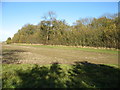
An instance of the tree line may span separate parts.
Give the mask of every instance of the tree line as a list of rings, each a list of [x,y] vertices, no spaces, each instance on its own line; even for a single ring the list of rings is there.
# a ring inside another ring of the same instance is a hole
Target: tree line
[[[119,17],[116,15],[112,15],[104,16],[97,18],[88,18],[77,20],[72,24],[74,25],[70,25],[64,20],[60,20],[56,19],[56,16],[54,12],[48,12],[48,15],[44,16],[44,18],[41,22],[36,25],[29,24],[25,25],[16,33],[12,39],[8,38],[8,44],[9,42],[14,43],[26,43],[37,44],[54,45],[62,45],[79,46],[83,46],[98,47],[115,48],[120,48],[119,41],[119,37],[120,33],[119,29],[120,29],[119,21],[120,21]]]

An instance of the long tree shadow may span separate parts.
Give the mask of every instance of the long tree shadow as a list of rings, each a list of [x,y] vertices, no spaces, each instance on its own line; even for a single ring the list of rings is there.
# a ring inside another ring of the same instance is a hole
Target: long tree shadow
[[[29,69],[24,71],[25,70],[22,70],[16,71],[18,76],[19,76],[22,81],[19,85],[18,85],[15,87],[22,88],[62,88],[60,87],[64,88],[65,87],[63,82],[62,81],[63,76],[65,75],[63,71],[62,70],[62,69],[58,63],[53,63],[50,67],[50,68],[44,66],[40,67],[37,65],[30,70]]]
[[[17,49],[13,50],[8,50],[10,49],[6,50],[8,49],[2,51],[2,63],[5,64],[11,64],[17,62],[19,59],[19,55],[15,53],[25,52],[27,51]]]
[[[16,76],[20,78],[19,84],[18,81],[12,83],[14,87],[19,88],[115,88],[119,87],[119,79],[118,77],[120,73],[120,69],[104,65],[99,64],[95,64],[86,62],[74,62],[76,63],[72,65],[71,68],[65,71],[61,68],[60,64],[56,62],[57,63],[53,63],[50,67],[42,66],[40,66],[36,65],[32,67],[27,69],[28,70],[20,69],[15,71],[16,73],[15,77]],[[9,79],[8,75],[3,79],[6,79],[6,80],[3,80],[3,85],[6,85],[7,81],[6,83],[7,78]]]
[[[84,87],[91,88],[118,88],[119,86],[119,79],[120,69],[112,67],[106,65],[98,64],[96,64],[90,63],[86,61],[84,62],[75,62],[75,64],[73,65],[71,70],[69,71],[70,75],[70,81],[68,81],[67,85],[68,87],[81,88],[86,88]]]

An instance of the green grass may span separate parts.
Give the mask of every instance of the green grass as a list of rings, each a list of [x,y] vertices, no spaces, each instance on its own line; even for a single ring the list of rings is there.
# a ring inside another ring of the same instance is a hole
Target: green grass
[[[103,64],[105,65],[117,68],[120,68],[120,65],[116,64]]]
[[[119,51],[115,50],[105,49],[101,49],[87,48],[74,47],[66,46],[59,46],[45,45],[33,45],[25,44],[27,45],[23,44],[25,45],[21,44],[17,44],[17,45],[24,46],[29,46],[36,47],[49,48],[61,49],[74,50],[80,50],[84,51],[97,52],[105,53],[118,54]]]
[[[33,88],[37,87],[48,88],[107,88],[112,88],[119,87],[118,82],[119,82],[118,77],[120,73],[120,69],[117,67],[112,66],[114,65],[108,65],[96,64],[85,62],[80,62],[82,63],[77,62],[77,63],[73,65],[59,64],[55,64],[43,65],[25,64],[3,64],[3,79],[2,77],[3,83],[3,88]]]
[[[67,64],[51,64],[43,65],[25,64],[3,64],[2,73],[3,74],[2,76],[3,88],[33,88],[37,87],[48,88],[112,88],[119,87],[119,80],[118,78],[120,73],[120,69],[118,65],[116,64],[97,64],[86,62],[77,62],[73,65]],[[28,45],[18,44],[16,45],[23,46],[28,46],[41,48],[47,48],[73,50],[80,50],[92,52],[96,52],[109,53],[116,54],[117,52],[118,51],[112,50],[97,49],[89,48],[80,48],[65,46],[67,47],[62,46],[58,46],[42,45]]]
[[[32,81],[32,77],[30,75],[34,74],[36,75],[38,74],[39,70],[38,71],[39,67],[45,67],[43,66],[47,67],[45,68],[49,70],[51,65],[53,64],[49,64],[42,66],[44,65],[38,65],[38,66],[37,68],[35,64],[3,64],[3,73],[2,71],[3,75],[3,80],[2,78],[3,82],[3,88],[22,88],[29,87],[27,88],[31,87],[34,88],[34,86],[32,86],[34,83],[33,82],[35,81]],[[61,68],[63,68],[63,72],[67,73],[66,71],[71,67],[68,65],[61,65]],[[36,80],[36,82],[38,77],[39,79],[39,76],[37,76],[37,77],[33,75],[33,76]],[[20,84],[23,84],[24,78],[27,83],[23,85]],[[44,72],[40,71],[41,72],[43,73],[39,73],[40,74],[46,75],[45,74],[44,70],[42,71]],[[64,78],[61,77],[61,81],[62,79],[66,79],[66,77]],[[41,86],[44,86],[44,83],[42,83],[42,85],[40,85]],[[19,76],[19,73],[22,74],[24,74]],[[34,69],[34,70],[32,73],[31,71]],[[28,74],[28,76],[25,75]],[[37,82],[38,83],[40,84],[41,83]],[[55,75],[57,76],[56,73]],[[38,87],[39,85],[38,85],[37,85]],[[31,84],[30,83],[31,81]]]

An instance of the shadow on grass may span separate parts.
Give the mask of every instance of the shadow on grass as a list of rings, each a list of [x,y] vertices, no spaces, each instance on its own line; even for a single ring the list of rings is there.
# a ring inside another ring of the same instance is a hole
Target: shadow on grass
[[[25,52],[24,50],[18,50],[20,49],[17,50],[3,50],[2,55],[3,59],[2,57],[2,63],[5,64],[11,64],[16,62],[17,60],[18,62],[19,56],[16,54],[14,53]]]
[[[18,87],[23,88],[58,88],[63,87],[63,88],[65,87],[64,84],[61,79],[64,77],[64,72],[62,72],[62,69],[58,63],[53,63],[50,67],[50,68],[44,66],[40,67],[38,65],[34,65],[36,66],[30,70],[23,71],[21,70],[17,71],[17,75],[19,76],[22,81],[17,87],[20,88]]]
[[[120,69],[108,66],[107,65],[97,64],[90,63],[85,61],[86,62],[75,62],[75,64],[73,65],[71,70],[69,70],[70,75],[69,78],[71,79],[67,84],[68,87],[81,88],[86,88],[84,87],[91,88],[118,88],[119,86],[119,79]]]
[[[13,83],[11,84],[9,83],[10,86],[14,86],[16,88],[115,88],[119,87],[119,81],[118,77],[120,73],[120,69],[111,67],[109,66],[99,64],[95,64],[86,62],[75,62],[75,64],[71,66],[71,68],[65,71],[61,67],[59,63],[54,63],[49,67],[35,65],[34,67],[28,68],[27,70],[19,69],[21,70],[16,70],[16,75],[12,75],[12,77],[16,77],[16,76],[21,80],[13,80],[14,82],[10,81]],[[7,79],[5,80],[3,80],[3,87],[7,87],[7,83],[6,85],[7,80],[8,79],[12,80],[8,77],[10,77],[10,75],[7,75],[7,76],[2,79]]]

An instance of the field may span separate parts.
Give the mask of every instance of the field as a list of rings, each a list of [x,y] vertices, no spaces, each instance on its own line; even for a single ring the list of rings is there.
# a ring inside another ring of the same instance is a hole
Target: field
[[[118,51],[108,50],[103,50],[99,49],[101,50],[96,49],[84,48],[66,47],[58,46],[51,46],[35,45],[3,45],[3,63],[14,63],[31,64],[41,64],[41,65],[45,64],[49,64],[53,62],[58,62],[62,64],[71,64],[75,62],[76,61],[87,61],[92,63],[105,64],[118,64]]]
[[[76,88],[91,88],[118,87],[118,81],[119,83],[118,76],[119,72],[120,74],[120,70],[118,66],[118,51],[116,50],[97,49],[91,48],[70,47],[68,46],[60,46],[40,45],[32,45],[14,44],[10,44],[8,45],[4,45],[3,44],[2,49],[3,77],[2,76],[3,84],[3,88],[20,88],[33,87],[54,88],[60,87],[61,88],[69,88],[67,87]]]

